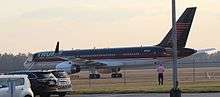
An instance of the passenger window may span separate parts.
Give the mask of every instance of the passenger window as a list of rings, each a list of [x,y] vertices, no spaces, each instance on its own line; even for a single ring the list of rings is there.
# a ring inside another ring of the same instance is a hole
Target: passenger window
[[[8,79],[6,78],[0,78],[0,88],[5,88],[9,86],[8,81]]]
[[[22,78],[17,78],[19,79],[14,79],[15,85],[15,86],[19,86],[24,85],[24,79]]]

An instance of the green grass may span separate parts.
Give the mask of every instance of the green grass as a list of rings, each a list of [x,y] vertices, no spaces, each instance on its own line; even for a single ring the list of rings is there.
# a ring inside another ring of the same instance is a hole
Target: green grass
[[[186,93],[201,93],[216,92],[220,92],[220,83],[218,82],[198,82],[194,84],[193,83],[191,84],[182,85],[181,90]]]
[[[75,89],[75,91],[70,94],[119,94],[136,93],[169,93],[170,89],[172,88],[172,84],[170,83],[166,83],[165,85],[161,86],[160,86],[155,83],[129,83],[125,84],[121,83],[122,84],[114,84],[106,86],[99,87],[99,86],[84,87],[84,88]],[[198,82],[194,83],[190,82],[181,83],[180,87],[182,91],[182,92],[187,93],[199,93],[216,92],[220,92],[220,83],[216,81],[217,82]]]
[[[87,80],[88,74],[86,73],[81,74],[79,79],[73,79],[72,81],[74,93],[73,91],[72,94],[102,94],[125,93],[169,93],[169,92],[172,87],[172,70],[170,69],[167,70],[164,75],[165,81],[164,79],[165,82],[163,86],[159,86],[157,83],[157,76],[155,76],[156,73],[154,69],[146,69],[142,70],[127,70],[126,73],[126,78],[124,81],[124,78],[120,79],[113,79],[108,76],[110,75],[102,75],[103,79],[91,80]],[[198,68],[196,69],[195,78],[196,82],[195,83],[191,82],[193,81],[193,76],[192,69],[188,68],[181,68],[183,69],[179,69],[179,74],[180,88],[182,92],[187,93],[199,93],[216,92],[220,92],[220,78],[217,76],[220,76],[220,68]],[[207,78],[207,73],[208,71],[211,75],[212,73],[217,77],[211,79]],[[127,84],[122,83],[125,81],[126,83]],[[90,87],[89,85],[90,82]]]

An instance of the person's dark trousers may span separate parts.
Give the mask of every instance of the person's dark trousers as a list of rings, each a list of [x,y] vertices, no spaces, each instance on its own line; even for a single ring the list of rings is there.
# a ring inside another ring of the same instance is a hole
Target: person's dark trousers
[[[163,73],[158,73],[158,79],[159,85],[163,85]]]

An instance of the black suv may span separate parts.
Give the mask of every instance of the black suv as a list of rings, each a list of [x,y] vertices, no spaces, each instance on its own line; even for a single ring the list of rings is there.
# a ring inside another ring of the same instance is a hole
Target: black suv
[[[32,90],[35,96],[36,95],[40,95],[40,97],[50,97],[51,94],[58,89],[57,82],[58,82],[57,78],[53,75],[51,71],[45,70],[31,70],[27,71],[18,71],[8,73],[10,74],[24,74],[28,75],[28,77],[30,81]]]
[[[71,82],[70,77],[65,71],[61,70],[50,70],[57,79],[58,80],[57,83],[58,89],[57,90],[53,92],[53,94],[57,94],[61,97],[64,97],[67,93],[72,91],[72,86]]]

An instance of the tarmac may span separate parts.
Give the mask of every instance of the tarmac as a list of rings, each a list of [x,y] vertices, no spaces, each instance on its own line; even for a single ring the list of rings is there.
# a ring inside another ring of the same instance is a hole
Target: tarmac
[[[68,95],[64,97],[169,97],[171,96],[167,93],[159,93],[161,94],[154,93],[151,93],[147,94],[93,94],[81,95],[83,94],[79,95]],[[183,92],[182,97],[220,97],[220,93],[184,93]],[[52,96],[55,97],[59,97],[57,96]]]

